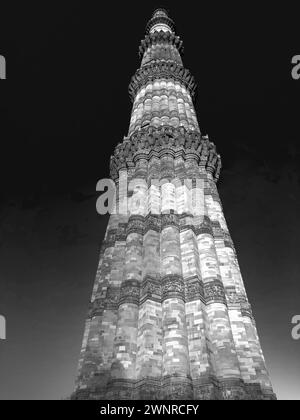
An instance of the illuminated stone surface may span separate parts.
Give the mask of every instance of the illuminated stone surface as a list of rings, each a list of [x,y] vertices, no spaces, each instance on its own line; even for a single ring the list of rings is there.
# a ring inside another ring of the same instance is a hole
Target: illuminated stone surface
[[[129,91],[133,101],[133,106],[128,136],[117,147],[111,159],[111,177],[116,182],[119,193],[126,189],[118,177],[126,171],[130,185],[126,193],[131,211],[127,214],[111,215],[102,249],[86,325],[79,364],[79,370],[73,399],[275,399],[266,368],[253,317],[242,279],[234,247],[226,223],[216,185],[222,164],[213,142],[201,135],[192,100],[195,84],[193,77],[184,69],[181,58],[182,42],[174,33],[174,24],[165,11],[159,8],[147,25],[147,34],[140,47],[141,67],[131,81]],[[193,204],[196,196],[200,200],[196,212]],[[191,179],[190,185],[182,182]]]

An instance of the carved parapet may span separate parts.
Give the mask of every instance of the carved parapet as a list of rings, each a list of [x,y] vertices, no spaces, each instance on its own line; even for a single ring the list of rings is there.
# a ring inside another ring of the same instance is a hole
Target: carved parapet
[[[156,215],[148,214],[145,219],[144,229],[144,233],[146,233],[150,230],[152,230],[156,232],[160,232],[161,230],[161,218]]]
[[[202,136],[199,132],[193,131],[189,131],[182,127],[163,126],[157,128],[150,126],[134,133],[116,146],[114,154],[111,158],[110,165],[110,174],[113,180],[118,179],[119,171],[123,169],[131,169],[141,159],[149,160],[154,156],[159,158],[165,154],[171,154],[174,158],[181,157],[185,160],[190,159],[195,159],[199,166],[205,167],[208,172],[212,173],[214,180],[217,181],[219,177],[221,166],[221,158],[217,153],[215,145],[209,141],[208,136]]]
[[[185,293],[184,282],[183,277],[175,274],[171,274],[162,278],[162,301],[172,298],[179,298],[183,300],[185,300]]]
[[[133,76],[129,85],[129,94],[133,102],[137,93],[142,87],[146,85],[148,81],[153,81],[156,79],[172,79],[178,81],[186,87],[189,91],[192,97],[194,96],[196,88],[196,83],[194,78],[188,69],[185,69],[184,67],[173,62],[157,62],[144,66],[137,70],[134,76]]]
[[[191,302],[200,299],[204,304],[205,302],[204,293],[204,289],[202,280],[197,277],[199,276],[193,276],[193,277],[186,279],[185,280],[185,298],[186,302]]]
[[[145,39],[142,40],[139,49],[139,56],[142,58],[143,55],[147,49],[151,47],[151,46],[159,43],[164,44],[174,45],[181,54],[183,51],[183,42],[180,38],[173,33],[161,31],[156,31],[153,33],[148,34],[150,35],[146,35]]]
[[[171,226],[176,228],[179,229],[179,218],[177,214],[162,214],[161,217],[161,228],[162,230],[166,228],[167,227]]]
[[[146,276],[142,283],[141,287],[140,298],[140,304],[144,303],[147,299],[161,303],[161,287],[160,280],[155,278],[153,278],[150,276]]]

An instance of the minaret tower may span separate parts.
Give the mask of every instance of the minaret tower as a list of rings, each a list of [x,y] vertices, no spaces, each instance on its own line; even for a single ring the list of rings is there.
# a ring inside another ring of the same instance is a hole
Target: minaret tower
[[[164,9],[157,9],[147,25],[145,38],[140,45],[141,66],[132,78],[129,87],[129,93],[133,103],[128,135],[116,147],[110,163],[110,174],[117,188],[116,213],[111,215],[100,254],[100,259],[86,323],[77,379],[73,399],[267,399],[275,399],[258,337],[255,323],[240,271],[235,250],[224,216],[216,185],[221,167],[221,161],[214,144],[200,132],[193,101],[196,86],[193,76],[183,65],[181,54],[184,45],[175,32],[174,23]],[[130,210],[124,212],[126,201]],[[128,183],[120,182],[127,177]]]

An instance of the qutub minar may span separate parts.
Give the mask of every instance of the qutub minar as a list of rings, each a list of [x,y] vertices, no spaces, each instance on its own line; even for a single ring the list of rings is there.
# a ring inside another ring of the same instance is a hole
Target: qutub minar
[[[128,136],[117,145],[110,166],[111,177],[119,188],[119,173],[125,171],[142,199],[137,212],[111,215],[101,250],[99,264],[87,319],[79,364],[79,371],[72,399],[187,399],[191,400],[220,399],[275,399],[259,340],[254,320],[241,275],[234,246],[227,227],[216,185],[221,167],[221,161],[214,145],[207,136],[201,135],[192,100],[196,86],[192,75],[183,66],[181,56],[182,42],[174,32],[174,24],[165,9],[157,9],[147,25],[145,38],[140,44],[141,65],[130,82],[129,91],[133,104]],[[202,180],[204,201],[203,212],[195,215],[191,210],[191,195],[187,186],[175,186],[171,181],[176,179]],[[151,179],[159,179],[160,185],[152,185]],[[144,188],[145,180],[150,188]]]

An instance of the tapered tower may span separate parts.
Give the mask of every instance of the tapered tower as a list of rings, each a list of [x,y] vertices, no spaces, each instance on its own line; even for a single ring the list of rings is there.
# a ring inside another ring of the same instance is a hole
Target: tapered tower
[[[179,37],[175,35],[174,23],[164,9],[157,9],[146,26],[146,35],[139,49],[142,64],[130,81],[129,91],[133,104],[128,135],[116,147],[110,163],[110,174],[116,185],[117,197],[114,213],[110,218],[101,251],[99,264],[85,328],[74,399],[275,399],[258,337],[255,323],[240,271],[235,250],[224,216],[216,185],[221,167],[221,161],[214,144],[200,132],[193,101],[196,85],[191,73],[184,68],[181,56],[183,45]]]

